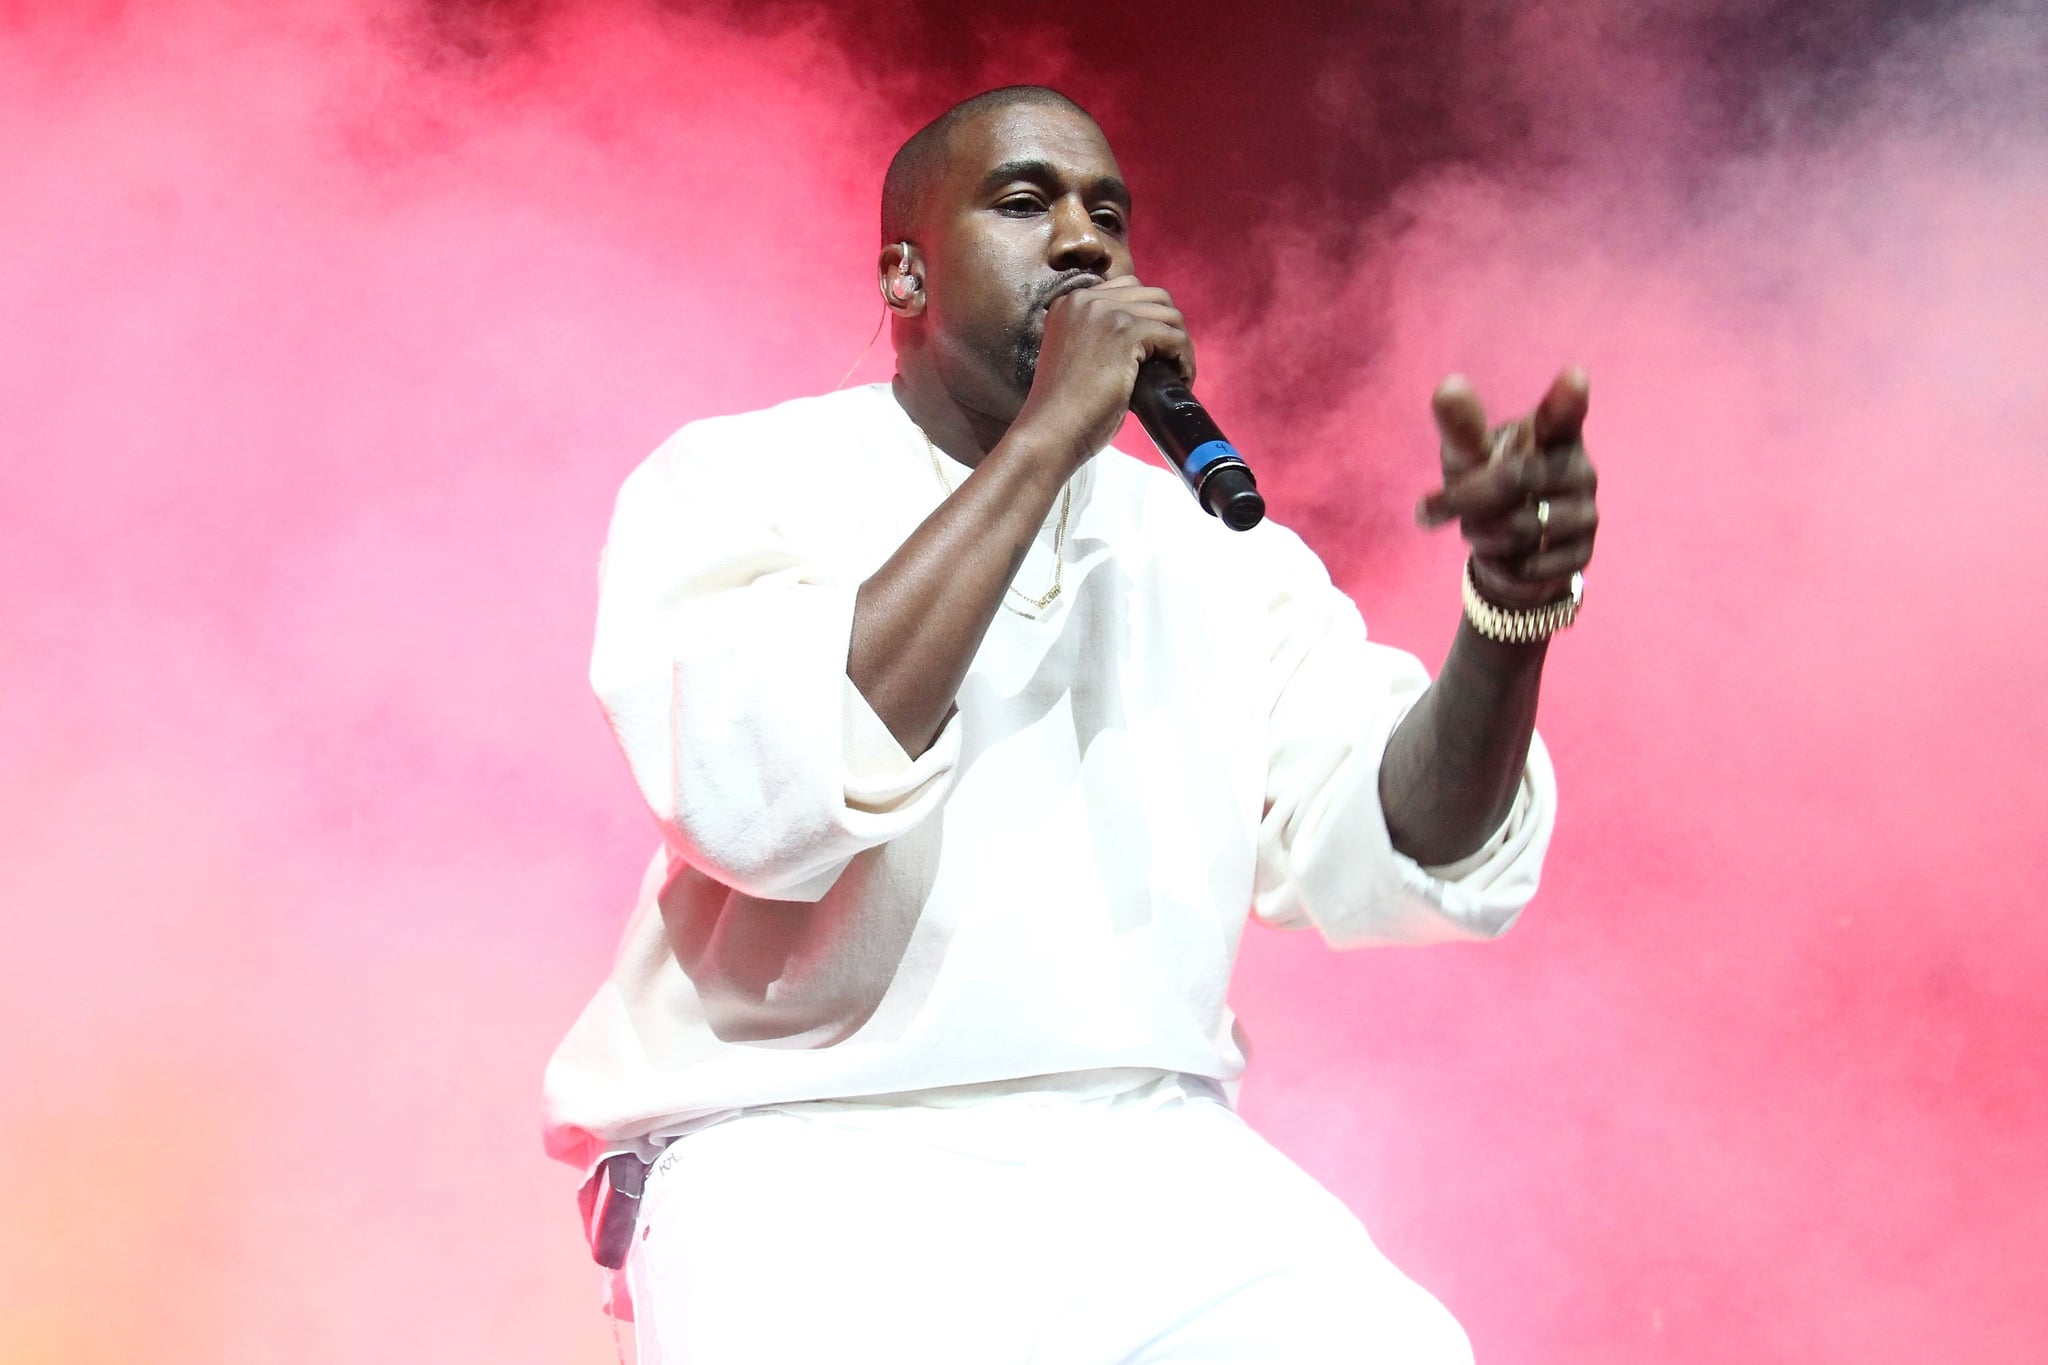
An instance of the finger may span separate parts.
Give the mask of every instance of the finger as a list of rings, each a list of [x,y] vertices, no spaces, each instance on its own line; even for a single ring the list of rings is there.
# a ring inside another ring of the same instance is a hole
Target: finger
[[[1516,575],[1526,581],[1549,580],[1563,580],[1568,584],[1571,575],[1582,571],[1587,567],[1593,557],[1594,541],[1590,536],[1565,545],[1553,546],[1547,551],[1522,558],[1515,566]]]
[[[1184,315],[1170,304],[1150,301],[1122,302],[1098,300],[1085,304],[1078,302],[1081,291],[1054,301],[1049,320],[1062,309],[1072,309],[1074,316],[1064,320],[1067,325],[1126,327],[1137,325],[1149,326],[1163,325],[1185,333],[1187,329]]]
[[[1485,519],[1507,514],[1527,499],[1525,482],[1534,466],[1533,461],[1514,459],[1489,463],[1453,478],[1444,486],[1425,496],[1417,507],[1416,516],[1421,525],[1432,527],[1453,519],[1467,517]]]
[[[1479,466],[1487,462],[1489,451],[1484,410],[1470,383],[1461,375],[1453,374],[1442,381],[1432,396],[1431,406],[1443,445],[1443,464],[1446,474]]]
[[[1179,368],[1186,383],[1193,385],[1196,374],[1196,362],[1192,341],[1185,329],[1175,321],[1144,317],[1133,312],[1128,314],[1124,335],[1135,344],[1140,362],[1156,357],[1172,359]]]
[[[1083,311],[1102,308],[1123,309],[1138,307],[1175,307],[1170,295],[1166,290],[1135,285],[1121,288],[1108,285],[1099,285],[1070,290],[1051,300],[1047,309],[1070,307]]]
[[[1592,497],[1598,489],[1598,476],[1582,445],[1575,445],[1542,452],[1535,456],[1526,480],[1527,492],[1537,496],[1554,496],[1562,495]]]
[[[1186,331],[1184,315],[1169,303],[1148,301],[1115,304],[1117,311],[1133,317],[1162,323]]]
[[[1560,372],[1539,404],[1533,418],[1535,444],[1541,449],[1578,441],[1589,404],[1589,377],[1580,366],[1571,366]]]
[[[1101,284],[1074,290],[1061,298],[1086,296],[1093,299],[1118,303],[1145,302],[1172,304],[1170,292],[1162,288],[1142,285],[1132,277],[1120,277]]]
[[[1528,556],[1593,535],[1598,529],[1598,510],[1589,499],[1541,499],[1534,503],[1526,504],[1505,515],[1487,519],[1465,518],[1460,530],[1476,555],[1497,559]]]

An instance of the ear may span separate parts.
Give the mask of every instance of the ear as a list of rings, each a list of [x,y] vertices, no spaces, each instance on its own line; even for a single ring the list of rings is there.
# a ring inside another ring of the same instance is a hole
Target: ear
[[[923,312],[925,301],[921,268],[914,249],[908,241],[891,244],[883,249],[878,265],[878,286],[887,309],[899,318],[915,316]]]

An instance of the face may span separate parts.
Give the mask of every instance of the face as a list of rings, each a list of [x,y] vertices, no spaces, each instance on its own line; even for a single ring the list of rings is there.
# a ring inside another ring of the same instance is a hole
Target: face
[[[924,267],[925,343],[955,399],[992,416],[1012,419],[1029,391],[1049,305],[1064,292],[1133,270],[1128,238],[1130,198],[1108,144],[1092,120],[1061,106],[1024,104],[990,111],[953,131],[947,168],[925,206],[919,249]]]

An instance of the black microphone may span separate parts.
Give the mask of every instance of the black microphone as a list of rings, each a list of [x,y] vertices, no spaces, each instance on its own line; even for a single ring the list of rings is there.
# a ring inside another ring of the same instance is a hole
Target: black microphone
[[[1249,467],[1206,411],[1172,362],[1155,357],[1142,362],[1129,405],[1143,427],[1193,492],[1199,504],[1233,530],[1244,531],[1261,522],[1266,510]]]

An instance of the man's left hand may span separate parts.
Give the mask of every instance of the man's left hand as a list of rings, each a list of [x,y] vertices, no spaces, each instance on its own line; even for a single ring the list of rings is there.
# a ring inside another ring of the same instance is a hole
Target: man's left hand
[[[1441,437],[1442,484],[1417,506],[1417,521],[1432,527],[1456,518],[1471,549],[1474,579],[1482,595],[1502,608],[1525,609],[1556,601],[1569,594],[1571,577],[1590,562],[1598,520],[1595,496],[1598,479],[1581,439],[1588,404],[1586,372],[1574,366],[1560,373],[1532,414],[1490,429],[1477,395],[1463,376],[1451,375],[1437,389],[1431,402]]]

